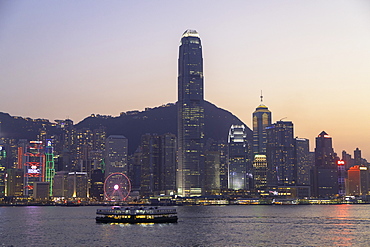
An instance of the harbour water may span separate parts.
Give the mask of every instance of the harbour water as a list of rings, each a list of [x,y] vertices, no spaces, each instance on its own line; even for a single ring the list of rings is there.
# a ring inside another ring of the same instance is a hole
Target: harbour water
[[[179,222],[174,224],[140,224],[136,225],[122,224],[99,224],[95,222],[95,214],[97,207],[88,206],[74,207],[47,206],[41,207],[0,207],[0,246],[7,246],[135,246],[370,246],[370,205],[358,205],[284,205],[212,206],[187,206],[177,207]]]

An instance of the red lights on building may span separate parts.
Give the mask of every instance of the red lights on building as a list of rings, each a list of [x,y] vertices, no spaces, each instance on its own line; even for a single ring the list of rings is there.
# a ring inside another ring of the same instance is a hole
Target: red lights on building
[[[338,160],[337,163],[338,166],[344,166],[345,165],[345,161],[343,160]]]

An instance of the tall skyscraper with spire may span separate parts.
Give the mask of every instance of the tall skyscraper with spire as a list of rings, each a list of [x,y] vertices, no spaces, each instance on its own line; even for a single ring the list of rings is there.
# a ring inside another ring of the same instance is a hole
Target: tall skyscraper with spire
[[[261,103],[256,109],[254,113],[253,111],[253,153],[256,154],[265,154],[266,152],[267,142],[267,138],[266,127],[270,126],[271,124],[271,111],[268,110],[268,107],[263,104],[263,96],[261,91]]]
[[[204,157],[203,153],[204,139],[204,107],[203,84],[203,68],[202,47],[200,38],[198,32],[194,30],[186,30],[182,36],[181,43],[179,48],[178,71],[178,100],[177,104],[178,114],[178,160],[177,183],[177,188],[179,196],[197,196],[203,194],[203,187]]]

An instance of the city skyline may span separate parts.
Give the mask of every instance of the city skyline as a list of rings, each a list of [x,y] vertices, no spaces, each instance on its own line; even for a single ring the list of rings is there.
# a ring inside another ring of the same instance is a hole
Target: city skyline
[[[252,114],[259,103],[260,90],[263,90],[264,103],[273,114],[272,123],[286,117],[294,123],[296,136],[311,139],[310,151],[314,148],[314,139],[322,130],[332,136],[334,149],[340,156],[342,149],[351,154],[358,147],[366,159],[370,155],[368,123],[367,106],[370,102],[366,94],[369,90],[369,77],[370,32],[368,26],[370,6],[366,1],[337,1],[298,3],[292,1],[266,2],[262,3],[237,1],[227,2],[196,2],[199,8],[192,9],[190,18],[187,10],[192,3],[152,2],[140,2],[136,3],[118,2],[104,4],[97,2],[61,3],[57,5],[46,1],[22,2],[2,2],[0,10],[0,65],[2,69],[0,103],[0,111],[16,116],[55,120],[69,118],[77,122],[93,113],[117,116],[120,112],[158,106],[170,102],[176,102],[177,54],[180,34],[187,29],[196,29],[201,34],[204,47],[205,99],[231,112],[242,120],[248,127],[252,128]]]

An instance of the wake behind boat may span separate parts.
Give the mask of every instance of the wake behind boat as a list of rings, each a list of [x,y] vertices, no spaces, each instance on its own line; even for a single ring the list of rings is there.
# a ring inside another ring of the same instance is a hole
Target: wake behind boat
[[[176,223],[178,219],[176,209],[171,207],[138,207],[140,206],[128,207],[114,206],[110,209],[97,209],[96,222],[103,223],[132,223],[130,224],[139,223]]]

